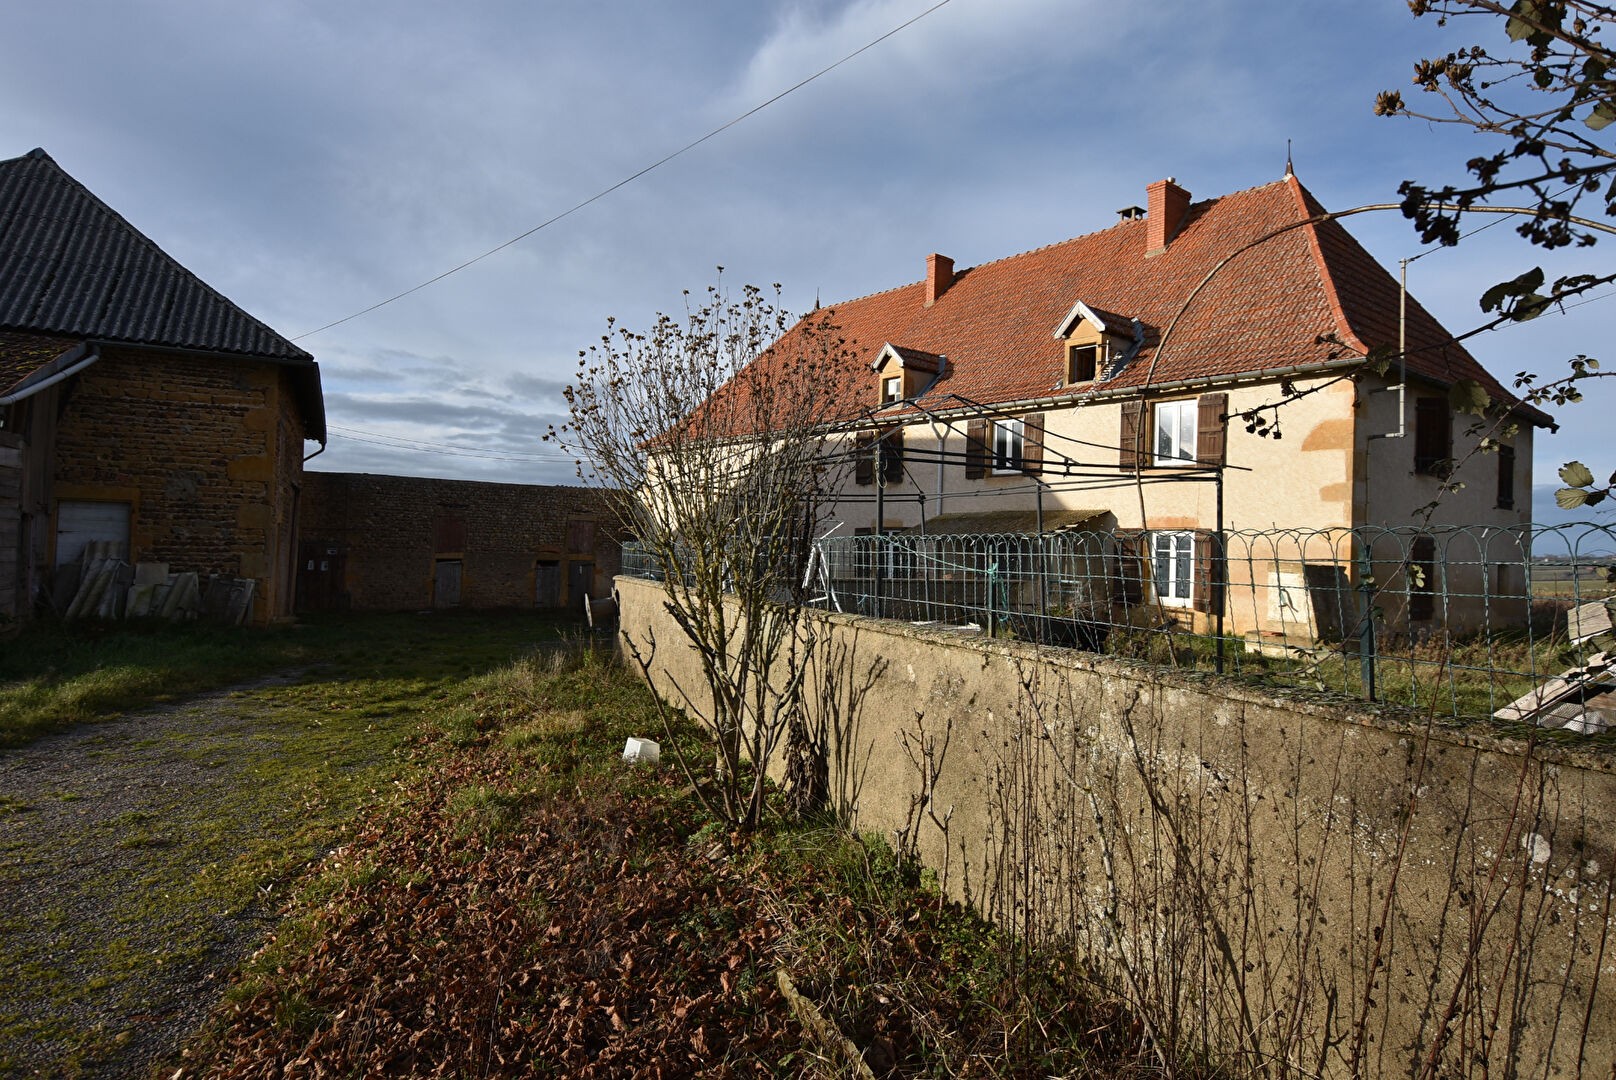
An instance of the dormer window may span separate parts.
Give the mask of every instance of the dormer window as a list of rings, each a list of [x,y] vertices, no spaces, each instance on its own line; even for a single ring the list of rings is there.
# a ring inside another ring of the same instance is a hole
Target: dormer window
[[[1100,367],[1099,363],[1102,347],[1100,343],[1094,343],[1069,345],[1067,352],[1067,370],[1065,382],[1069,385],[1091,382],[1096,378]]]
[[[1137,320],[1100,309],[1078,300],[1055,329],[1053,337],[1064,342],[1065,362],[1059,385],[1080,386],[1115,376],[1117,365],[1126,361],[1142,344],[1144,328]]]
[[[883,407],[920,398],[942,374],[946,361],[946,357],[924,351],[896,346],[888,343],[881,349],[871,367],[876,377],[879,404]]]

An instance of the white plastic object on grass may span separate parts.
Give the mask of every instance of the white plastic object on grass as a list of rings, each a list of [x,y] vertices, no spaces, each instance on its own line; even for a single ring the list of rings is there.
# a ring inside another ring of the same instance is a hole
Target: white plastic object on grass
[[[624,762],[656,765],[659,761],[659,745],[656,741],[649,739],[632,737],[627,740],[623,753]]]

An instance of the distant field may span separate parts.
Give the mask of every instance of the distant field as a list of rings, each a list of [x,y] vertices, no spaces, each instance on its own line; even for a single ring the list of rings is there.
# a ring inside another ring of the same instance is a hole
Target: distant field
[[[1616,565],[1616,559],[1591,563],[1534,563],[1531,568],[1532,594],[1534,598],[1577,599],[1590,600],[1606,598],[1616,592],[1616,585],[1606,579],[1611,567]]]

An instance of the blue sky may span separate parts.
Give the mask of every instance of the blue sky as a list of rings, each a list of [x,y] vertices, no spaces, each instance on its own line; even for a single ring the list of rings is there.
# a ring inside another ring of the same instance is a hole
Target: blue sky
[[[966,266],[1106,227],[1155,179],[1172,175],[1200,199],[1269,182],[1283,174],[1288,138],[1299,177],[1329,209],[1395,200],[1400,180],[1460,180],[1465,159],[1497,148],[1473,133],[1371,115],[1377,90],[1407,87],[1414,59],[1499,33],[1495,24],[1414,20],[1401,0],[952,0],[905,30],[676,160],[477,265],[378,311],[300,340],[322,363],[332,443],[310,467],[543,483],[572,482],[572,466],[539,440],[565,408],[559,391],[609,315],[636,326],[712,281],[781,283],[795,311],[917,280],[932,250]],[[209,283],[289,337],[300,335],[426,280],[588,198],[926,10],[935,0],[669,3],[600,0],[223,4],[198,0],[68,0],[8,7],[4,29],[16,46],[0,70],[0,154],[45,147],[65,168]],[[1531,250],[1503,224],[1412,264],[1410,289],[1455,332],[1481,322],[1476,298],[1487,285],[1538,264],[1552,276],[1600,265],[1590,254]],[[1479,338],[1472,350],[1504,381],[1523,368],[1557,373],[1579,351],[1599,357],[1616,319],[1614,298]],[[1616,395],[1560,410],[1562,433],[1538,442],[1538,504],[1566,459],[1616,468],[1604,425]],[[1347,226],[1387,266],[1420,250],[1414,232],[1396,213],[1354,217]],[[460,447],[462,454],[403,448],[401,442]],[[1616,259],[1616,239],[1593,251]]]

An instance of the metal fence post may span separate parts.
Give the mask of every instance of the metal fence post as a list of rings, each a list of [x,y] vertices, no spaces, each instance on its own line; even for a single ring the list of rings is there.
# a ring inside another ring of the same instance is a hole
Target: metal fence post
[[[1361,688],[1368,701],[1376,701],[1376,672],[1375,653],[1376,647],[1373,616],[1374,588],[1371,552],[1368,544],[1362,537],[1354,537],[1360,547],[1360,580],[1358,588],[1360,595],[1360,608],[1359,643]]]

